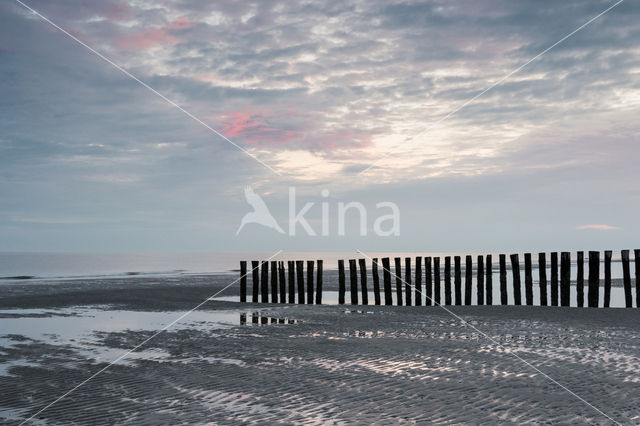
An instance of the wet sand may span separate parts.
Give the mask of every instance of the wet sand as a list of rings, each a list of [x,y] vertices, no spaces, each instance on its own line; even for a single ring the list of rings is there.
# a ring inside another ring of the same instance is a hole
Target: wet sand
[[[501,347],[438,307],[370,307],[243,304],[213,300],[37,417],[49,424],[162,423],[364,423],[495,422],[612,423],[609,419],[503,350],[508,348],[620,423],[640,423],[640,311],[633,309],[590,309],[539,307],[452,307],[448,308],[494,339]],[[171,281],[139,278],[3,285],[0,300],[0,421],[17,424],[106,365],[106,361],[137,345],[163,326],[232,280],[236,276],[175,278]],[[237,294],[237,287],[226,294]]]

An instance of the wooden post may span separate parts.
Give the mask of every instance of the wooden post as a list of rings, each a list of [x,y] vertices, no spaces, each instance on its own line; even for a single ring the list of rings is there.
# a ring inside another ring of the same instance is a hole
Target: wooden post
[[[323,270],[323,260],[319,259],[316,261],[317,269],[316,290],[315,303],[318,304],[322,304]]]
[[[538,253],[539,271],[539,277],[540,299],[540,306],[547,306],[548,297],[547,294],[547,285],[546,262],[546,253]]]
[[[411,283],[411,258],[406,256],[405,261],[405,305],[410,307],[412,303],[411,296],[412,292]]]
[[[259,297],[259,277],[260,273],[259,268],[260,265],[258,261],[252,261],[252,302],[254,303],[258,303]]]
[[[240,261],[240,302],[244,303],[246,302],[247,290],[247,262],[245,261]]]
[[[451,269],[451,257],[446,255],[445,260],[445,269],[444,267],[445,281],[444,287],[445,295],[444,293],[445,299],[445,305],[452,305],[452,292]]]
[[[486,300],[486,305],[492,305],[493,300],[492,299],[492,280],[493,276],[492,267],[492,255],[490,254],[486,256],[485,271],[486,269],[486,278],[485,282],[486,288],[485,294]]]
[[[604,267],[605,271],[604,284],[604,301],[603,305],[606,309],[610,307],[611,291],[611,270],[612,250],[605,250],[604,255]]]
[[[374,301],[375,305],[381,305],[380,286],[379,280],[378,263],[378,259],[374,258],[372,262],[372,274],[374,293]]]
[[[635,249],[634,252],[635,275],[636,298],[636,307],[640,309],[640,249]]]
[[[349,261],[350,283],[350,287],[351,305],[357,305],[358,303],[357,276],[356,260],[351,258]]]
[[[532,262],[531,253],[525,253],[524,257],[525,259],[525,301],[526,305],[533,305],[533,289],[532,266]]]
[[[432,257],[424,257],[425,269],[425,305],[430,307],[433,303],[432,298],[433,297],[432,290]]]
[[[561,277],[560,298],[560,302],[561,306],[570,306],[570,287],[571,283],[570,278],[571,265],[570,254],[569,252],[561,252]]]
[[[383,275],[383,280],[385,300],[385,305],[393,305],[392,292],[391,280],[390,259],[387,257],[383,258],[382,257]]]
[[[271,266],[271,274],[270,278],[271,286],[271,302],[274,303],[278,303],[278,280],[277,263],[276,261],[272,261],[270,262]]]
[[[308,260],[307,263],[307,304],[313,304],[314,302],[314,260]]]
[[[414,290],[415,296],[414,298],[416,306],[422,306],[422,257],[418,256],[415,260],[416,261],[415,276],[415,281]]]
[[[506,254],[499,254],[499,267],[500,291],[501,305],[507,305],[508,303],[507,283],[506,260]]]
[[[366,259],[359,259],[359,264],[361,284],[362,302],[363,305],[368,305],[368,293],[367,284],[366,263]]]
[[[551,252],[551,284],[550,282],[551,289],[551,306],[558,306],[559,287],[558,276],[558,252]]]
[[[461,256],[454,256],[454,301],[455,305],[462,305],[462,293],[461,270]]]
[[[397,306],[403,306],[402,291],[401,268],[401,257],[397,257],[393,259],[395,263],[396,287],[396,302]]]
[[[344,260],[340,259],[338,262],[339,281],[338,304],[345,304],[346,283],[345,282],[345,269]]]
[[[589,273],[588,277],[589,281],[588,290],[588,306],[597,308],[599,304],[599,284],[600,262],[600,256],[598,251],[589,251]]]
[[[434,279],[433,283],[434,287],[434,300],[435,304],[440,305],[441,300],[441,296],[440,269],[440,258],[438,257],[433,258],[434,266],[433,264],[434,270]]]
[[[287,261],[288,273],[288,301],[291,305],[295,303],[296,286],[295,285],[295,265],[294,261]]]
[[[628,309],[632,307],[631,280],[630,275],[629,250],[622,250],[621,253],[623,272],[623,283],[625,295],[625,305]]]
[[[465,268],[465,305],[472,305],[472,256],[467,255],[465,259],[466,263]]]
[[[305,298],[304,275],[304,263],[301,259],[296,262],[297,285],[298,289],[298,304],[305,304]]]
[[[281,303],[285,303],[287,302],[287,298],[286,283],[285,272],[284,261],[280,261],[279,263],[278,261],[279,282],[280,290],[280,301]]]
[[[577,274],[576,283],[577,307],[584,307],[584,251],[577,251]]]
[[[482,255],[477,256],[477,305],[484,305],[484,259]]]
[[[267,261],[262,261],[261,264],[261,303],[268,303],[268,271],[269,265]]]
[[[513,282],[514,298],[514,305],[521,305],[521,284],[520,275],[519,258],[519,254],[511,254],[510,257],[512,269]]]

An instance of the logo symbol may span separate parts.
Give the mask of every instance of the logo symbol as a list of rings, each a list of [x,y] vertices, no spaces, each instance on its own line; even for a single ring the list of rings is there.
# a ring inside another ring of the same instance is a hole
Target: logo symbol
[[[278,224],[273,216],[270,212],[262,198],[249,186],[245,186],[244,191],[245,197],[248,204],[251,205],[254,211],[248,213],[242,218],[241,223],[236,233],[237,236],[246,224],[256,223],[275,230],[282,234],[285,233]]]

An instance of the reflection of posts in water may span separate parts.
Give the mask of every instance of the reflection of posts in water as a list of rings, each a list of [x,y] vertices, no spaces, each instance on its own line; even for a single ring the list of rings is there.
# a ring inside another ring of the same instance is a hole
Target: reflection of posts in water
[[[261,324],[268,324],[268,322],[269,318],[267,317],[262,317],[260,318],[261,320]]]
[[[245,325],[246,323],[247,317],[246,319],[246,315],[247,314],[243,313],[241,314],[240,315],[240,325]]]
[[[253,313],[252,316],[252,324],[258,324],[259,320],[259,315],[257,313]]]

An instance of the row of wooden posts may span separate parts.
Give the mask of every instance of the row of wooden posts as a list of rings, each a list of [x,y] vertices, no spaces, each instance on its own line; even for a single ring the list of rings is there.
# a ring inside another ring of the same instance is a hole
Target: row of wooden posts
[[[473,258],[468,254],[465,258],[465,282],[463,299],[461,256],[444,256],[444,289],[441,285],[440,257],[415,257],[415,276],[412,272],[412,257],[405,257],[404,275],[402,269],[402,258],[394,257],[395,272],[391,272],[390,257],[381,258],[381,266],[376,258],[372,259],[372,271],[374,304],[393,305],[392,274],[395,281],[396,305],[472,305]],[[307,262],[305,287],[304,261],[288,261],[286,271],[284,261],[251,261],[252,289],[252,302],[277,303],[322,304],[323,260]],[[571,268],[571,253],[560,252],[560,272],[558,276],[558,252],[551,252],[550,306],[570,306]],[[476,265],[476,301],[478,305],[493,305],[493,267],[491,255],[478,255]],[[361,304],[369,305],[366,259],[349,259],[350,285],[350,303],[358,306],[358,268],[360,277]],[[587,307],[599,307],[600,267],[600,251],[588,251],[588,267]],[[629,250],[621,250],[625,307],[633,307],[630,267]],[[510,254],[512,276],[514,305],[522,305],[520,262],[518,254]],[[548,299],[546,253],[538,253],[540,305],[546,307]],[[533,305],[532,253],[524,253],[525,305]],[[584,307],[584,252],[578,250],[576,259],[577,269],[576,284],[577,306]],[[612,250],[604,251],[604,307],[610,306],[612,280],[611,275]],[[499,254],[500,305],[508,305],[506,254]],[[338,304],[344,304],[346,292],[345,260],[338,260]],[[240,261],[240,302],[247,302],[247,261]],[[635,260],[636,307],[640,307],[640,249],[634,250]],[[379,273],[380,265],[383,273],[383,288],[380,287]],[[451,272],[452,258],[454,270],[453,287]]]

